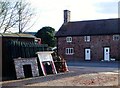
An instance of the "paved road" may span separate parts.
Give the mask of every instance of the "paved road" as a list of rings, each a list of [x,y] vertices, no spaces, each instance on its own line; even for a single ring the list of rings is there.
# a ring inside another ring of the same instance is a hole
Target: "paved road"
[[[67,65],[70,66],[78,66],[91,67],[107,67],[116,68],[120,67],[119,63],[118,65],[119,62],[97,62],[85,61],[87,62],[83,61],[85,62],[67,62]]]
[[[70,71],[74,71],[78,73],[80,72],[81,73],[92,73],[105,72],[118,72],[119,67],[118,62],[91,62],[87,61],[89,62],[73,62],[75,63],[71,62],[68,62],[67,64],[69,68]]]

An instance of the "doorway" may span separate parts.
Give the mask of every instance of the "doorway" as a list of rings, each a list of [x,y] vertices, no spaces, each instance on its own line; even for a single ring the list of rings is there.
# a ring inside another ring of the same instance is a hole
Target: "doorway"
[[[24,74],[25,78],[27,78],[32,77],[32,72],[31,65],[23,65]]]
[[[91,60],[91,56],[90,49],[85,49],[85,60]]]
[[[105,47],[104,50],[104,60],[106,61],[110,61],[110,48],[109,47]]]
[[[43,62],[44,67],[46,74],[53,74],[53,72],[52,63],[49,61],[45,61],[47,62]]]

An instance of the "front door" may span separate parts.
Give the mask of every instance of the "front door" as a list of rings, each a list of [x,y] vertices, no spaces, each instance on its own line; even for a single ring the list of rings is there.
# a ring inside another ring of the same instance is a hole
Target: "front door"
[[[110,48],[109,47],[105,47],[104,50],[104,59],[105,61],[109,61],[110,59]]]
[[[85,60],[90,60],[91,58],[90,49],[85,49]]]

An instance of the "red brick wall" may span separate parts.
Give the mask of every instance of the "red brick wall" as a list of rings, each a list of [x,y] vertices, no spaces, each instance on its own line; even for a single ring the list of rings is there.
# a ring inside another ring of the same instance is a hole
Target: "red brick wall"
[[[58,55],[59,55],[66,59],[66,60],[70,60],[75,61],[73,60],[83,61],[85,57],[85,48],[90,48],[91,50],[91,61],[98,61],[103,59],[104,55],[104,47],[110,47],[110,57],[113,58],[118,58],[119,56],[118,46],[120,43],[117,42],[120,42],[120,41],[115,41],[113,40],[113,36],[111,35],[107,35],[105,36],[91,36],[91,38],[90,42],[86,42],[85,43],[84,38],[85,37],[81,36],[72,37],[72,41],[71,43],[67,43],[66,41],[66,37],[59,37],[58,40]],[[65,52],[65,48],[74,48],[74,55],[66,55]]]

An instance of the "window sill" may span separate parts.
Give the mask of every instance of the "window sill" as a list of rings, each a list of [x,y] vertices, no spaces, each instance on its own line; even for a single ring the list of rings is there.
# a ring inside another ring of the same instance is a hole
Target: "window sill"
[[[72,54],[65,54],[68,55],[74,55]]]

